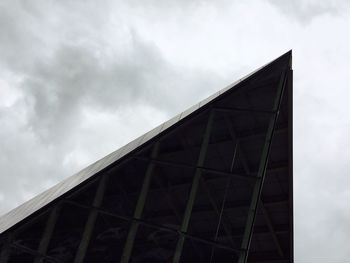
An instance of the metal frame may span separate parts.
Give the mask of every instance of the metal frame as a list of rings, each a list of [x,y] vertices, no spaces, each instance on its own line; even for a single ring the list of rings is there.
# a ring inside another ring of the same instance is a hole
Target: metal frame
[[[154,171],[155,165],[154,163],[150,162],[147,169],[143,182],[140,194],[138,199],[133,217],[136,219],[141,219],[142,214],[145,204],[152,177]],[[138,226],[139,225],[137,221],[133,221],[129,230],[128,234],[124,248],[121,260],[122,263],[126,263],[129,262],[133,247],[134,241],[136,237]],[[159,140],[153,147],[151,157],[156,158],[158,154],[159,148]]]
[[[202,170],[197,168],[194,175],[192,185],[187,203],[185,212],[182,223],[180,229],[181,232],[186,233],[188,229],[192,211],[194,204],[202,173]],[[210,111],[208,121],[205,129],[201,147],[197,163],[197,166],[201,167],[204,164],[208,147],[214,120],[214,111]],[[177,244],[174,256],[172,262],[177,263],[180,261],[185,240],[185,236],[180,236]]]
[[[274,103],[273,109],[275,113],[271,116],[265,140],[265,144],[262,153],[256,182],[253,191],[249,212],[247,218],[246,225],[241,246],[241,252],[237,263],[246,263],[248,258],[248,254],[250,243],[252,237],[254,224],[256,216],[258,204],[260,199],[263,183],[265,178],[269,155],[275,128],[278,116],[283,95],[284,89],[286,82],[286,77],[287,71],[283,71],[281,75]]]
[[[101,178],[93,201],[93,207],[90,211],[82,236],[75,258],[74,263],[82,263],[84,260],[86,253],[92,234],[96,221],[98,215],[98,211],[95,209],[101,206],[104,195],[104,194],[108,180],[108,174],[104,174]]]
[[[40,242],[38,250],[39,255],[37,255],[34,261],[34,263],[41,263],[43,258],[42,254],[43,255],[46,255],[47,250],[49,246],[50,240],[54,230],[59,213],[60,206],[58,204],[57,206],[53,207],[51,211],[45,227],[45,229]]]
[[[60,213],[60,205],[67,203],[89,211],[78,248],[74,258],[74,263],[80,263],[84,262],[97,219],[99,214],[114,217],[131,223],[123,249],[121,262],[126,263],[130,262],[139,225],[143,225],[152,228],[177,234],[178,238],[175,250],[172,259],[172,263],[177,263],[181,262],[185,241],[190,240],[197,253],[201,253],[193,241],[207,244],[212,246],[212,259],[215,248],[220,248],[234,253],[238,258],[237,263],[247,263],[250,245],[253,233],[257,210],[259,205],[265,219],[267,228],[264,233],[270,233],[279,255],[281,259],[271,260],[267,262],[293,262],[293,219],[292,148],[292,111],[288,111],[288,127],[276,127],[282,100],[287,88],[288,108],[292,109],[292,70],[286,69],[281,74],[274,101],[274,105],[272,110],[232,107],[208,107],[207,110],[201,112],[201,116],[208,116],[201,141],[199,146],[199,156],[193,165],[177,163],[172,161],[166,161],[158,159],[161,144],[163,139],[169,134],[159,137],[152,142],[152,150],[150,156],[144,157],[130,155],[128,159],[140,160],[148,163],[134,212],[132,217],[106,211],[101,207],[109,177],[108,173],[101,173],[98,184],[92,204],[88,205],[81,204],[69,199],[61,199],[50,208],[46,223],[37,250],[32,249],[13,242],[15,237],[30,223],[26,223],[13,232],[9,231],[0,254],[0,263],[7,263],[11,255],[11,249],[18,249],[34,256],[34,263],[39,263],[46,259],[53,261],[58,261],[46,254]],[[156,166],[166,166],[179,167],[193,170],[194,172],[184,214],[182,218],[171,197],[166,192],[166,187],[161,180],[156,182],[160,190],[164,192],[170,208],[180,222],[180,229],[152,223],[142,219],[148,193],[151,189],[151,182],[154,175]],[[273,171],[273,169],[287,169],[290,180],[289,199],[277,201],[277,204],[288,203],[290,211],[289,230],[291,240],[290,249],[290,259],[285,259],[285,252],[278,237],[279,232],[287,231],[277,227],[273,223],[267,206],[274,204],[265,201],[261,194],[264,181],[267,171]],[[245,173],[232,173],[232,166],[230,171],[222,171],[205,167],[208,148],[217,142],[211,142],[211,138],[217,113],[223,113],[231,138],[235,143],[233,163],[238,153],[243,165]],[[217,204],[208,184],[209,179],[203,179],[203,174],[214,175],[217,181],[217,177],[226,178],[230,181],[234,179],[245,180],[254,184],[250,203],[233,204],[224,200],[221,206]],[[212,240],[195,236],[188,233],[189,226],[192,215],[196,213],[195,202],[200,184],[202,185],[214,211],[219,217],[216,233]],[[228,117],[231,112],[240,111],[271,115],[269,121],[267,132],[244,135],[237,135]],[[271,167],[268,169],[269,154],[274,134],[288,131],[289,145],[289,156],[288,165],[275,168]],[[241,141],[256,136],[265,136],[264,145],[259,164],[259,169],[257,173],[252,173],[243,150],[240,146]],[[236,249],[233,239],[234,235],[230,220],[224,214],[228,209],[241,206],[250,206],[246,221],[241,245]],[[224,235],[230,241],[230,245],[225,245],[217,241],[220,226],[224,228]],[[45,213],[35,215],[37,219]],[[94,179],[89,182],[93,183],[98,181]]]
[[[290,262],[294,262],[294,242],[293,238],[294,234],[293,215],[294,208],[293,197],[293,70],[289,70],[288,75],[288,108],[290,109],[288,113],[288,148],[289,156],[288,163],[289,171],[288,169],[289,187],[289,194],[288,192],[289,200],[289,218],[290,226],[289,224],[290,232],[290,249],[289,254],[290,258]]]

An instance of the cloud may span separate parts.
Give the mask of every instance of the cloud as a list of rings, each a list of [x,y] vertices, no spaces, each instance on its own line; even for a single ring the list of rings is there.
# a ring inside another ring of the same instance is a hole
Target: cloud
[[[184,97],[186,93],[191,93],[202,83],[214,82],[219,78],[212,74],[211,78],[207,78],[206,72],[194,71],[190,74],[180,71],[163,59],[155,47],[141,42],[137,37],[133,37],[131,42],[127,46],[123,55],[114,55],[105,59],[106,54],[98,53],[93,53],[82,46],[61,46],[52,57],[43,61],[38,61],[21,83],[21,88],[31,106],[32,110],[29,122],[33,129],[44,137],[54,134],[59,137],[68,135],[75,122],[80,116],[82,107],[86,106],[97,107],[101,110],[112,111],[119,111],[126,107],[132,107],[139,104],[150,105],[164,111],[172,112],[179,111],[186,103],[180,103],[166,95],[173,89],[177,89],[179,98]],[[191,86],[192,91],[188,92]]]
[[[272,0],[267,0],[272,4],[282,11],[285,14],[294,18],[298,21],[302,23],[308,23],[318,16],[327,15],[337,16],[344,13],[344,9],[349,7],[349,2],[345,0],[329,0],[325,1],[307,0],[284,1]]]
[[[0,214],[16,205],[121,146],[130,140],[194,103],[191,99],[204,84],[209,85],[221,81],[215,73],[200,69],[188,71],[184,68],[177,67],[165,59],[155,44],[140,37],[136,29],[114,18],[106,19],[101,9],[97,9],[92,18],[87,17],[96,6],[90,2],[88,8],[78,3],[63,5],[43,3],[42,7],[38,6],[28,6],[21,1],[3,3],[1,20],[2,38],[0,44],[0,81],[1,85],[0,92],[5,97],[0,102],[0,112],[1,138],[7,138],[0,142],[1,172],[0,185],[12,186],[0,190],[1,195],[7,198],[1,200]],[[105,42],[109,35],[97,29],[103,25],[106,31],[114,29],[113,39],[117,44],[113,46]],[[16,196],[8,189],[16,189]],[[211,92],[206,92],[201,94],[203,98]],[[80,10],[73,14],[70,9]],[[99,137],[107,138],[103,143]],[[67,23],[73,25],[69,29]],[[92,26],[86,27],[85,22]]]

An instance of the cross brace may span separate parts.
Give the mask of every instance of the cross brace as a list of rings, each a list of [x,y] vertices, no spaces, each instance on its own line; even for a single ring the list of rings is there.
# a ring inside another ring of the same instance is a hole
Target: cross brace
[[[238,260],[238,263],[245,263],[247,262],[249,246],[251,241],[258,203],[260,199],[263,184],[266,173],[266,171],[271,144],[278,116],[282,98],[285,84],[286,80],[286,70],[281,75],[280,80],[278,85],[275,99],[273,109],[276,112],[270,119],[266,135],[265,142],[262,153],[259,167],[257,179],[253,189],[253,195],[252,193],[251,203],[247,218],[244,235],[242,240],[241,247],[241,251],[242,251]]]
[[[202,172],[200,169],[196,169],[191,188],[188,201],[186,207],[182,223],[179,231],[186,233],[188,229],[192,211],[194,204]],[[201,146],[197,163],[197,166],[203,166],[206,156],[207,150],[209,143],[211,132],[214,120],[214,113],[212,110],[209,115],[208,121],[205,130]],[[178,240],[174,256],[172,262],[177,263],[180,261],[185,240],[185,236],[180,236]]]

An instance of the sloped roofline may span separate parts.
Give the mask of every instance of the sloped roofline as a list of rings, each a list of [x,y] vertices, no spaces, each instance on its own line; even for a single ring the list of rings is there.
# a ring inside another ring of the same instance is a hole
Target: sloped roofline
[[[40,212],[43,208],[48,206],[59,199],[72,190],[101,172],[107,169],[112,165],[127,158],[129,156],[142,146],[148,143],[168,130],[178,124],[181,123],[191,115],[205,108],[212,102],[224,96],[229,91],[253,77],[257,73],[274,63],[289,56],[290,65],[288,66],[291,67],[291,63],[292,49],[284,54],[247,75],[210,96],[165,122],[115,151],[88,166],[79,172],[69,177],[47,190],[29,200],[0,217],[0,234],[6,232],[24,220],[28,219],[31,216]]]

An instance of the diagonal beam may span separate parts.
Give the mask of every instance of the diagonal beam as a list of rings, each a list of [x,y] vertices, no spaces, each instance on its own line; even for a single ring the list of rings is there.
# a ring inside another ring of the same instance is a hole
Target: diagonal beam
[[[164,195],[165,195],[166,200],[170,208],[175,215],[176,218],[178,222],[181,222],[181,216],[177,208],[174,203],[175,201],[170,194],[170,190],[168,186],[165,186],[163,182],[159,179],[161,178],[156,177],[155,180],[157,184],[160,188],[163,194]]]
[[[98,213],[97,209],[92,209],[89,214],[84,230],[75,258],[74,263],[81,263],[83,262],[86,255],[87,250],[93,231],[96,221]],[[106,183],[108,179],[108,175],[104,174],[100,180],[95,196],[93,202],[93,207],[100,207],[102,203],[106,186]]]
[[[176,200],[174,200],[170,194],[170,189],[169,187],[164,185],[164,183],[159,179],[161,178],[156,177],[156,182],[161,189],[163,193],[164,194],[168,204],[175,215],[176,218],[180,225],[181,221],[181,215],[178,210],[176,206]],[[203,259],[202,256],[201,252],[198,250],[200,250],[196,245],[194,242],[191,243],[197,255]],[[165,178],[165,175],[164,176]]]
[[[214,238],[215,241],[217,241],[220,229],[221,223],[222,223],[225,232],[228,237],[228,241],[229,240],[233,247],[235,247],[235,244],[232,238],[232,234],[230,230],[225,222],[225,220],[222,221],[223,217],[225,219],[227,218],[225,213],[224,212],[226,201],[227,196],[229,188],[231,182],[231,178],[228,178],[228,181],[226,187],[224,196],[222,202],[220,211],[219,211],[215,201],[211,196],[211,192],[210,194],[209,189],[207,186],[207,191],[210,199],[212,199],[212,202],[217,213],[219,217]],[[211,249],[210,263],[212,262],[214,258],[215,249],[213,246]],[[236,150],[235,152],[232,164],[234,162],[236,154]]]
[[[47,250],[53,233],[56,223],[58,217],[59,209],[59,205],[55,205],[52,209],[46,224],[44,232],[41,238],[38,250],[39,255],[37,255],[34,261],[34,263],[39,263],[43,262],[43,257],[40,255],[46,255]]]
[[[218,226],[214,241],[218,240],[217,239],[218,231],[220,227],[221,219],[223,215],[223,213],[220,213],[219,209],[215,200],[212,195],[208,186],[205,179],[202,176],[200,181],[203,188],[208,197],[210,202],[219,218]],[[188,148],[190,150],[192,157],[192,161],[195,162],[195,159],[194,148],[189,142],[185,136],[183,136],[181,140],[182,144],[183,144],[184,148]],[[230,229],[225,222],[223,222],[225,233],[230,237],[231,233],[230,234]],[[233,247],[234,247],[234,243],[231,237],[229,240],[231,242],[232,246]],[[200,261],[203,261],[202,255],[203,254],[199,253],[200,259]],[[196,249],[195,243],[192,242],[193,247]],[[193,215],[193,210],[192,213]],[[223,212],[223,208],[222,211]]]
[[[260,198],[260,203],[264,218],[271,234],[274,242],[278,251],[280,256],[283,257],[284,255],[282,248],[276,233],[273,226],[271,219],[267,210],[264,204]],[[225,116],[225,120],[228,125],[230,134],[233,140],[236,140],[236,135],[233,126],[231,122],[227,116]],[[250,171],[245,154],[244,154],[241,149],[241,160],[246,173],[246,174],[250,174]]]
[[[260,161],[258,173],[256,182],[254,186],[251,201],[250,207],[247,218],[244,234],[241,245],[241,253],[238,260],[238,263],[246,263],[248,256],[248,252],[253,231],[254,224],[256,216],[257,207],[260,199],[263,184],[266,173],[266,170],[273,136],[278,116],[284,89],[286,80],[286,75],[287,71],[286,70],[282,72],[278,86],[274,103],[273,110],[276,112],[270,119],[267,131],[264,145]]]
[[[201,178],[201,182],[206,193],[212,206],[214,209],[217,215],[220,217],[221,213],[227,221],[227,217],[228,218],[225,213],[222,213],[221,212],[215,200],[211,191],[206,182],[203,178]],[[225,220],[224,222],[222,222],[223,227],[226,234],[229,238],[230,243],[234,246],[233,241],[231,237],[232,233],[231,234],[230,227],[226,224]]]
[[[228,236],[228,239],[235,248],[235,244],[233,240],[232,233],[228,227],[225,222],[225,220],[222,222],[223,217],[224,219],[228,218],[228,222],[231,224],[230,220],[229,219],[226,215],[224,210],[225,208],[227,195],[231,182],[231,177],[229,177],[225,188],[225,192],[222,203],[220,213],[218,213],[219,211],[220,210],[216,209],[219,216],[218,224],[216,230],[215,237],[215,241],[217,240],[220,229],[221,221],[222,223],[225,231]],[[236,162],[237,152],[239,146],[239,142],[236,142],[232,159],[230,166],[230,172],[232,172],[235,162]],[[211,252],[210,263],[212,262],[214,258],[215,249],[214,246],[211,250]],[[211,196],[209,190],[208,186],[207,189],[208,194],[209,192],[209,196]]]
[[[233,142],[237,141],[237,145],[239,152],[240,159],[241,161],[246,174],[248,175],[252,174],[250,169],[249,166],[247,159],[243,150],[240,143],[242,139],[238,137],[233,126],[232,122],[226,114],[224,117],[224,118],[229,131],[229,133]]]
[[[149,188],[151,183],[152,175],[154,171],[155,165],[153,162],[150,162],[147,169],[143,182],[141,190],[136,206],[133,217],[136,219],[141,219],[142,214],[145,204]],[[130,259],[131,255],[139,224],[137,221],[133,221],[129,230],[127,238],[124,247],[121,260],[122,263],[128,263]],[[157,141],[153,147],[151,155],[151,158],[156,158],[158,154],[159,150],[159,141]]]
[[[194,204],[200,180],[202,174],[202,170],[197,168],[194,175],[192,185],[190,192],[189,197],[181,226],[180,231],[185,233],[187,232]],[[211,111],[209,115],[202,142],[197,162],[197,166],[203,166],[205,161],[207,151],[210,139],[211,132],[214,120],[214,111]],[[180,260],[185,240],[185,236],[180,236],[177,243],[176,250],[173,257],[173,263],[178,263]]]
[[[200,181],[203,188],[211,204],[219,218],[218,227],[217,232],[219,230],[221,222],[221,218],[224,217],[227,221],[228,222],[230,222],[227,215],[225,214],[223,208],[224,208],[225,200],[223,203],[223,207],[222,205],[221,212],[214,198],[209,186],[208,187],[207,181],[202,176]],[[186,140],[182,140],[182,142],[185,147],[185,148],[189,148],[192,154],[192,156],[194,156],[193,152],[194,152],[193,146],[189,144],[190,143]],[[226,235],[230,237],[231,233],[230,232],[230,228],[226,222],[225,221],[225,220],[222,222]],[[229,238],[230,243],[234,248],[234,243],[232,239],[233,238]],[[235,150],[235,154],[234,154],[232,162],[234,163],[236,156],[236,148]],[[216,232],[215,241],[217,237],[217,233]],[[195,159],[194,157],[193,160]],[[203,171],[205,170],[204,168]]]
[[[0,263],[6,263],[8,262],[10,258],[11,248],[19,249],[26,252],[27,253],[38,256],[33,260],[37,260],[43,258],[51,258],[42,253],[37,252],[39,251],[35,251],[20,245],[15,242],[15,239],[21,232],[34,224],[36,224],[38,219],[42,218],[47,212],[48,211],[44,211],[36,216],[37,217],[32,220],[30,220],[26,222],[11,232],[9,232],[1,251],[0,256]],[[43,247],[45,242],[45,246],[49,244],[49,240],[44,242],[43,240],[44,235],[47,230],[47,226],[46,224],[44,231],[44,233],[40,241],[39,246],[39,250],[41,245]],[[58,206],[58,204],[55,205]]]

